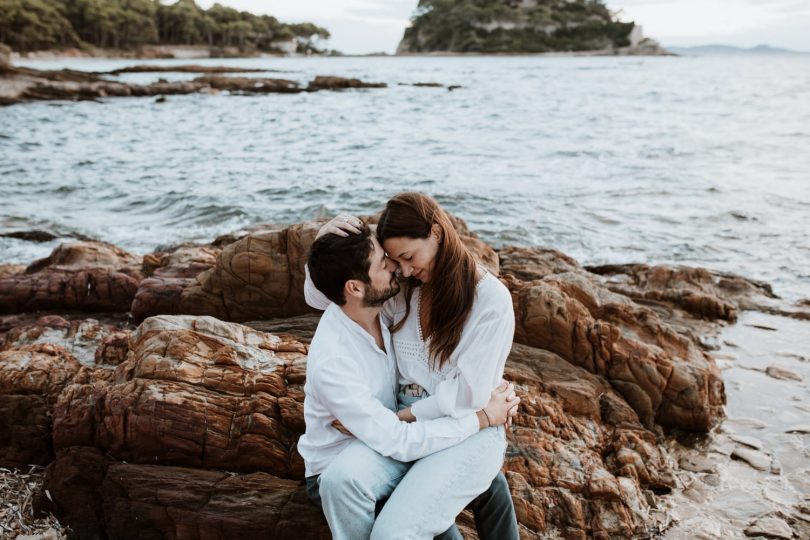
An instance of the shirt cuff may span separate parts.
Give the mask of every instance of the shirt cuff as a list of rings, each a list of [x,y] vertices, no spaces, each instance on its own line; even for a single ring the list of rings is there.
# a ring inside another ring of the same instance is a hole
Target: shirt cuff
[[[477,413],[470,413],[461,419],[462,423],[462,427],[465,435],[469,436],[475,434],[480,430],[480,426],[478,418]]]

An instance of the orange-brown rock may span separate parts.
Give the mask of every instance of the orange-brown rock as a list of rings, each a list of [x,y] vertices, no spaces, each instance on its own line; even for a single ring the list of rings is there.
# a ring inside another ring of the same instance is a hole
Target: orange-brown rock
[[[18,349],[23,346],[40,343],[48,343],[56,345],[67,351],[83,365],[89,366],[105,363],[120,363],[121,347],[121,339],[123,339],[125,352],[128,332],[121,334],[116,326],[102,323],[95,319],[73,320],[69,321],[56,315],[42,316],[33,324],[15,327],[6,333],[4,342],[0,344],[0,350]],[[117,352],[112,352],[115,346],[119,347]],[[116,334],[116,339],[106,339]]]
[[[64,421],[73,426],[83,410],[103,401],[95,437],[96,444],[118,458],[135,463],[157,463],[252,472],[265,471],[281,477],[299,477],[304,469],[301,459],[294,450],[297,439],[303,431],[302,410],[306,346],[290,338],[262,333],[240,325],[225,323],[209,317],[183,317],[160,316],[147,319],[131,337],[129,358],[117,368],[114,382],[107,387],[74,389],[67,408],[55,412],[55,429]],[[64,439],[55,437],[56,448],[65,447]]]
[[[63,244],[56,248],[49,257],[36,261],[28,266],[24,274],[18,274],[0,279],[0,313],[18,313],[28,311],[55,309],[71,309],[100,312],[109,311],[128,311],[140,279],[140,259],[114,246],[98,242],[78,242],[71,244]]]
[[[58,346],[47,344],[25,345],[19,349],[0,352],[0,467],[23,467],[29,464],[48,464],[53,458],[51,411],[60,393],[73,379],[81,369],[81,365],[70,353]]]
[[[53,512],[80,540],[104,537],[126,540],[147,538],[228,540],[232,539],[327,540],[332,537],[320,510],[310,503],[300,482],[281,479],[265,473],[237,475],[225,472],[152,465],[137,465],[112,461],[93,447],[74,447],[61,452],[46,472],[45,486],[55,503],[41,496],[37,505],[41,510]]]
[[[709,271],[703,268],[658,266],[636,265],[609,265],[589,267],[590,271],[606,277],[605,285],[612,290],[633,299],[674,304],[695,317],[713,320],[718,319],[732,321],[736,320],[738,311],[746,309],[762,309],[775,297],[769,285],[730,274]]]
[[[635,413],[605,379],[573,366],[556,354],[515,343],[507,363],[506,377],[515,383],[522,398],[521,408],[510,434],[505,467],[512,491],[519,522],[531,532],[544,537],[584,538],[588,537],[625,538],[642,535],[650,524],[648,503],[646,493],[667,491],[675,486],[675,479],[664,451],[657,446],[655,435],[643,427]]]
[[[722,408],[725,401],[722,379],[715,363],[687,338],[667,328],[654,312],[608,291],[594,287],[589,280],[571,272],[528,282],[521,281],[508,274],[503,280],[512,292],[516,318],[515,341],[555,352],[573,364],[605,377],[633,408],[647,427],[656,422],[665,426],[705,432],[723,415]]]
[[[21,274],[25,269],[25,265],[15,264],[0,264],[0,279]]]
[[[149,277],[141,281],[131,307],[132,314],[134,321],[140,321],[149,316],[160,314],[176,314],[179,306],[182,291],[193,282],[196,276],[215,266],[220,250],[212,246],[183,245],[167,251],[149,254],[143,257],[143,270]]]
[[[568,272],[583,272],[582,268],[577,261],[557,250],[537,247],[528,248],[509,246],[497,250],[502,274],[510,274],[522,281],[529,281],[543,278],[550,275]]]

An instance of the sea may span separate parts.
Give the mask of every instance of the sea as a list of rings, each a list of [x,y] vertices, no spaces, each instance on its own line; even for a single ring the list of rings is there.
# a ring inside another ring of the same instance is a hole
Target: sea
[[[679,57],[475,57],[305,57],[198,60],[194,63],[275,70],[255,76],[291,79],[305,84],[318,75],[333,75],[387,83],[387,88],[293,94],[169,96],[162,104],[154,98],[114,98],[97,101],[24,103],[0,109],[0,233],[45,229],[61,238],[44,244],[0,237],[0,263],[28,263],[47,254],[61,242],[80,236],[103,240],[140,254],[180,242],[209,242],[218,235],[256,224],[299,222],[341,213],[369,214],[381,210],[389,197],[406,189],[429,193],[492,245],[544,246],[559,249],[584,264],[631,263],[695,265],[770,282],[776,294],[790,302],[810,299],[810,54]],[[106,71],[139,63],[166,65],[190,63],[178,60],[59,59],[16,62],[34,68]],[[124,74],[119,79],[142,83],[193,78],[192,73]],[[443,87],[419,87],[413,83],[439,83]]]

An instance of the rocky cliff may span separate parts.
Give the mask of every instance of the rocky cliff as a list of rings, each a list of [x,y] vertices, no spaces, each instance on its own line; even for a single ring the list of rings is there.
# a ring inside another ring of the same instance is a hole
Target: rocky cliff
[[[467,53],[536,53],[570,51],[625,51],[640,44],[639,30],[634,34],[635,23],[618,22],[602,2],[594,0],[421,0],[411,26],[406,29],[397,54],[440,52]],[[644,43],[647,54],[656,54],[657,50],[648,43]]]

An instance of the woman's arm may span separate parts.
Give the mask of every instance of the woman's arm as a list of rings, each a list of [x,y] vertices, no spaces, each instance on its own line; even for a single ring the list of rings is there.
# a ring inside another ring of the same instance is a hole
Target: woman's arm
[[[511,295],[502,284],[498,283],[497,290],[488,298],[481,299],[486,307],[475,317],[466,323],[460,342],[453,354],[457,359],[458,373],[454,378],[442,381],[433,389],[432,395],[415,403],[412,407],[412,413],[419,421],[447,416],[458,417],[483,408],[489,399],[492,389],[498,385],[502,379],[505,363],[510,351],[514,334],[514,316],[512,308]]]

